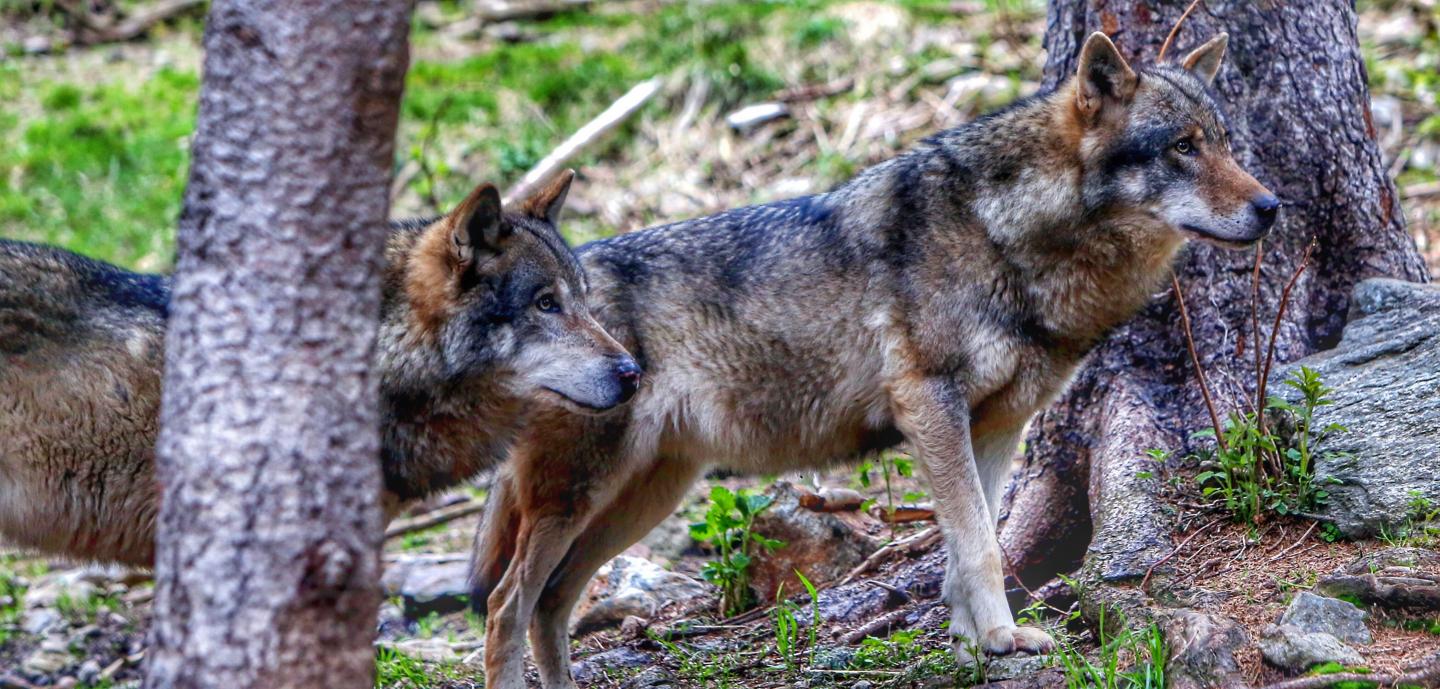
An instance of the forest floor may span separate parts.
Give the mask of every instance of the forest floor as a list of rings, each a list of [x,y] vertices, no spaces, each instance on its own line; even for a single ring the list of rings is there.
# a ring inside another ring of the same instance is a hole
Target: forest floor
[[[562,224],[573,243],[762,201],[821,191],[942,128],[955,125],[1037,90],[1043,61],[1043,6],[1032,0],[948,0],[736,2],[616,1],[540,18],[485,25],[474,20],[470,3],[423,1],[417,10],[392,197],[395,216],[431,214],[452,204],[480,181],[511,185],[547,153],[635,85],[658,76],[658,95],[608,138],[586,149],[573,164],[581,171]],[[30,55],[35,37],[64,38],[53,19],[0,6],[0,217],[0,236],[54,243],[138,270],[169,269],[199,82],[199,19],[193,14],[160,26],[140,41]],[[1058,597],[1058,611],[1032,606],[1026,616],[1053,629],[1064,650],[1041,661],[1006,661],[974,674],[956,669],[944,642],[943,609],[923,595],[862,608],[870,617],[838,618],[788,656],[777,643],[774,611],[736,620],[717,615],[714,592],[659,609],[639,622],[576,637],[575,659],[593,670],[582,686],[890,687],[967,685],[1045,670],[1064,675],[1079,668],[1115,666],[1110,687],[1158,686],[1143,633],[1096,638]],[[151,586],[142,574],[92,569],[13,553],[0,556],[0,688],[38,686],[104,688],[130,685],[139,677]],[[1373,90],[1375,127],[1401,193],[1411,230],[1436,275],[1440,275],[1440,12],[1435,0],[1361,1],[1360,30]],[[1192,507],[1176,506],[1197,535],[1175,559],[1176,581],[1202,583],[1203,604],[1241,621],[1254,639],[1297,593],[1370,552],[1424,541],[1329,542],[1302,519],[1273,520],[1254,532]],[[380,687],[481,686],[474,658],[480,621],[466,612],[407,619],[395,599],[381,613]],[[703,518],[712,485],[765,489],[772,480],[725,478],[703,482],[661,532],[630,552],[697,579],[716,554],[690,539],[685,525]],[[1440,650],[1440,620],[1372,618],[1364,666],[1377,672],[1398,669]],[[391,564],[464,561],[477,519],[471,516],[390,539],[385,556]],[[933,588],[939,553],[934,546],[882,563],[852,584],[823,591],[821,600],[870,596],[899,580]],[[869,467],[868,487],[854,470],[830,472],[819,483],[856,489],[882,506],[887,504],[882,465]],[[878,543],[905,540],[930,527],[926,522],[891,529],[866,513],[848,522]],[[782,117],[736,127],[726,120],[751,105],[779,103]],[[925,503],[924,485],[892,472],[891,493],[898,502]],[[1256,685],[1281,678],[1253,652],[1240,660]],[[882,614],[896,621],[866,640],[844,638]],[[479,485],[428,505],[484,498]],[[803,596],[782,609],[807,619],[810,605]]]

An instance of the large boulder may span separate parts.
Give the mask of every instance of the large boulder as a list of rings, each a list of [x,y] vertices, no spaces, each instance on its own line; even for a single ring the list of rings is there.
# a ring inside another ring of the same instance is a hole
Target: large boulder
[[[1282,382],[1303,365],[1316,371],[1325,385],[1333,389],[1333,405],[1322,407],[1316,414],[1317,428],[1336,422],[1349,430],[1329,437],[1321,450],[1330,454],[1318,459],[1315,467],[1318,478],[1335,483],[1326,487],[1331,497],[1319,511],[1346,535],[1355,539],[1397,530],[1411,519],[1417,500],[1440,506],[1440,407],[1440,287],[1375,278],[1358,284],[1354,292],[1349,322],[1337,347],[1276,369],[1269,390],[1296,402],[1299,393]]]

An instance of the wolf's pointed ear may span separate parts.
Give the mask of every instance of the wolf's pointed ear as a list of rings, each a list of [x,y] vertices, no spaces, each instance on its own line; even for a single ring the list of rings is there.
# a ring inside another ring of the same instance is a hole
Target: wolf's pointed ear
[[[1137,76],[1108,37],[1100,32],[1095,32],[1087,39],[1080,54],[1078,71],[1077,106],[1087,116],[1095,116],[1107,101],[1117,102],[1126,100],[1133,94],[1138,80]]]
[[[1207,83],[1212,84],[1222,64],[1228,45],[1228,33],[1223,32],[1218,35],[1186,56],[1182,62],[1182,67]]]
[[[553,226],[558,226],[558,220],[575,174],[574,169],[567,169],[560,173],[553,182],[523,202],[521,211],[534,218],[545,220]]]
[[[477,251],[498,252],[503,242],[512,230],[502,220],[500,194],[493,184],[486,183],[477,187],[450,215],[450,244],[453,255],[459,263],[467,264],[473,261]]]

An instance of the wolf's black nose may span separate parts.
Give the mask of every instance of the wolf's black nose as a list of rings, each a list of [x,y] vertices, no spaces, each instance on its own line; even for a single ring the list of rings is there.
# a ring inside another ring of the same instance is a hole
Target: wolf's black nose
[[[1252,199],[1252,206],[1261,225],[1262,230],[1269,230],[1276,221],[1281,203],[1279,199],[1272,194],[1266,193]]]
[[[620,386],[620,395],[622,403],[632,398],[638,389],[643,374],[641,369],[633,359],[626,357],[620,360],[616,366],[615,373]]]

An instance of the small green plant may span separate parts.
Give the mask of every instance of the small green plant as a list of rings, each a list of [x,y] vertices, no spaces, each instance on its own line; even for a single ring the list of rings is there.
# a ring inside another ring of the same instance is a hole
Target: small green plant
[[[892,475],[902,477],[914,477],[914,462],[911,458],[895,455],[885,455],[876,460],[865,460],[856,469],[855,481],[861,488],[869,488],[872,484],[871,473],[878,470],[883,478],[887,502],[886,510],[892,517],[897,508],[892,481]],[[925,493],[917,492],[906,492],[901,500],[908,501],[923,499]],[[862,505],[862,509],[868,510],[874,501],[869,499]]]
[[[776,605],[772,613],[774,625],[776,651],[788,671],[793,673],[799,669],[797,652],[802,642],[798,614],[802,608],[792,601],[784,598],[784,588],[783,583],[777,592]],[[818,605],[818,592],[811,582],[800,572],[796,569],[795,574],[805,588],[810,599],[811,622],[808,626],[808,639],[805,640],[810,656],[809,660],[812,665],[817,647],[818,628],[821,620]]]
[[[1313,510],[1327,501],[1328,495],[1315,476],[1315,460],[1319,457],[1336,458],[1340,453],[1324,452],[1317,455],[1316,449],[1331,435],[1345,430],[1343,426],[1331,423],[1318,430],[1315,426],[1315,410],[1332,403],[1330,393],[1313,370],[1302,366],[1285,383],[1301,393],[1300,401],[1293,403],[1279,397],[1271,396],[1265,406],[1279,420],[1289,420],[1294,429],[1288,438],[1276,433],[1270,423],[1256,413],[1232,413],[1224,425],[1218,438],[1212,428],[1193,434],[1197,438],[1217,438],[1217,447],[1199,453],[1193,457],[1205,469],[1196,476],[1203,495],[1232,514],[1236,522],[1253,524],[1262,513],[1271,512],[1282,515]]]
[[[735,668],[734,654],[724,653],[713,654],[687,648],[653,632],[648,632],[650,638],[666,650],[677,662],[679,676],[686,681],[685,686],[690,686],[720,689],[729,689],[733,686],[731,676]]]
[[[958,683],[973,684],[983,680],[983,662],[971,670],[969,676],[961,677],[963,669],[957,666],[954,652],[948,648],[927,648],[920,639],[921,632],[917,630],[896,631],[887,639],[871,637],[865,638],[848,664],[851,671],[900,671],[900,675],[891,678],[890,684],[894,686],[906,686],[913,681],[940,676],[954,677]]]
[[[1404,521],[1393,529],[1382,528],[1380,536],[1381,540],[1393,547],[1431,547],[1440,542],[1440,507],[1418,490],[1411,490],[1408,494],[1408,509]]]
[[[711,544],[718,553],[717,559],[705,564],[701,576],[721,588],[720,614],[729,617],[747,610],[757,602],[750,586],[750,566],[757,547],[771,552],[784,545],[781,541],[766,538],[753,532],[754,520],[773,503],[773,497],[745,490],[733,492],[722,486],[715,486],[711,492],[711,501],[703,522],[691,524],[690,533],[695,540]]]
[[[24,598],[26,590],[19,578],[15,576],[7,569],[0,569],[0,644],[7,642],[14,632],[22,615]]]
[[[1069,689],[1166,689],[1165,664],[1169,654],[1162,629],[1153,623],[1141,631],[1130,630],[1123,623],[1106,625],[1106,609],[1102,607],[1097,625],[1098,657],[1093,661],[1084,654],[1073,639],[1063,636],[1056,652]],[[1107,632],[1107,628],[1112,626],[1121,629],[1118,633]]]
[[[73,596],[68,592],[62,592],[55,601],[55,607],[65,617],[87,623],[94,623],[101,615],[119,609],[119,604],[114,596],[102,594],[90,594],[80,597]]]

